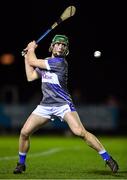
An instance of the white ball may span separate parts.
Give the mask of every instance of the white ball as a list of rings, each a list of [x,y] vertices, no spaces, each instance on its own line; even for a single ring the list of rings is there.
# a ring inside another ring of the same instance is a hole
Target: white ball
[[[96,57],[97,58],[101,56],[101,52],[99,51],[95,51],[94,53],[94,57]]]

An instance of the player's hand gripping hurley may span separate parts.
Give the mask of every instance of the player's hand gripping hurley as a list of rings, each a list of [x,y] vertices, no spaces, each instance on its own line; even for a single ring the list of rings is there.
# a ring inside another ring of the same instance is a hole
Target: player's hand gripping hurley
[[[71,6],[67,7],[61,15],[59,19],[55,22],[54,23],[48,30],[47,28],[47,31],[40,36],[36,41],[36,45],[37,44],[48,34],[50,33],[48,32],[50,32],[62,22],[71,17],[75,15],[76,10],[75,6]],[[23,57],[27,52],[28,51],[24,49],[21,53]]]

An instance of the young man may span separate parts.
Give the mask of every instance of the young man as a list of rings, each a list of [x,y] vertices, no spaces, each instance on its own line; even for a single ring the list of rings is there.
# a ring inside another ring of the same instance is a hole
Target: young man
[[[65,121],[69,126],[71,130],[74,134],[83,138],[89,146],[97,151],[106,163],[114,174],[118,171],[118,165],[116,161],[111,157],[97,138],[92,134],[85,129],[81,122],[77,112],[75,108],[70,95],[67,89],[68,67],[67,61],[65,59],[69,52],[69,43],[68,38],[64,35],[56,35],[53,39],[49,49],[51,53],[51,57],[44,59],[37,59],[35,52],[36,47],[37,49],[37,45],[34,40],[28,44],[26,49],[25,60],[25,67],[27,79],[28,81],[32,81],[41,78],[42,84],[42,88],[43,98],[41,102],[31,114],[28,118],[23,127],[20,134],[19,143],[19,161],[16,167],[13,172],[15,174],[21,173],[26,170],[26,164],[25,162],[27,153],[29,149],[29,138],[32,134],[34,132],[40,128],[47,122],[51,119],[52,115],[58,116],[60,119]]]

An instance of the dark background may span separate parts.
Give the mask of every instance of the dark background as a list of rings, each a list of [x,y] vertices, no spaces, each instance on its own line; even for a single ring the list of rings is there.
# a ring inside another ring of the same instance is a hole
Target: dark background
[[[40,42],[37,51],[37,56],[43,58],[49,56],[48,49],[52,39],[55,34],[65,34],[69,37],[70,43],[70,53],[68,57],[69,71],[68,88],[72,94],[74,89],[79,89],[82,96],[81,100],[87,103],[100,103],[105,102],[106,98],[111,95],[115,97],[120,102],[126,106],[127,100],[127,94],[126,96],[127,89],[126,84],[127,80],[126,45],[126,34],[127,30],[126,26],[126,22],[127,13],[124,1],[94,1],[86,0],[88,1],[54,0],[38,1],[28,0],[8,1],[4,0],[1,5],[0,14],[0,54],[9,52],[14,54],[16,58],[15,63],[9,66],[0,65],[0,83],[1,87],[7,84],[16,85],[18,88],[20,100],[18,100],[22,103],[29,101],[35,92],[40,93],[40,81],[28,83],[26,79],[24,67],[24,61],[21,52],[25,47],[29,41],[38,39],[58,18],[67,6],[74,5],[77,10],[75,16],[62,23]],[[95,50],[100,50],[102,54],[101,58],[95,58],[93,54]]]

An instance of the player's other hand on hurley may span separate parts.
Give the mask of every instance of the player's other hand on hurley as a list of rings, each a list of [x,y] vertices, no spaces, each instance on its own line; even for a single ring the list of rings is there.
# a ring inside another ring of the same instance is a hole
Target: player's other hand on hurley
[[[31,50],[35,50],[37,47],[37,45],[35,41],[34,40],[29,43],[28,44],[26,48],[27,51]]]
[[[28,53],[26,52],[33,50],[34,51],[37,47],[38,46],[34,40],[32,41],[29,43],[28,43],[27,47],[23,50],[21,54],[23,55],[21,56],[24,56]]]

